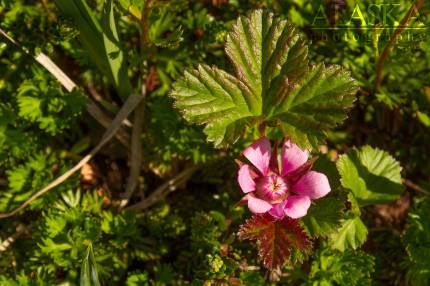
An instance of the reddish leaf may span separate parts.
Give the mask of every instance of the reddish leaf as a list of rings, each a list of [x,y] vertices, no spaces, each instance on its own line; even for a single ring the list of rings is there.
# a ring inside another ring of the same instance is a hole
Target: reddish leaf
[[[266,268],[271,269],[282,266],[289,257],[290,257],[291,251],[296,250],[303,252],[307,252],[310,247],[310,242],[307,236],[297,221],[286,217],[281,220],[276,220],[267,214],[262,215],[255,215],[241,226],[238,235],[240,239],[258,240],[259,244],[259,255],[263,262]]]
[[[274,220],[270,217],[267,215],[253,215],[250,219],[246,220],[245,224],[241,225],[238,233],[239,239],[243,240],[247,239],[252,240],[257,240],[260,235],[262,231],[265,231]]]

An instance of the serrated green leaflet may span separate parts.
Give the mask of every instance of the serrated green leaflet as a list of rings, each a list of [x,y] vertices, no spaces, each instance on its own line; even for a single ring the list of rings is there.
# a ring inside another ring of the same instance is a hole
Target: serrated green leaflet
[[[149,26],[148,35],[151,42],[155,45],[161,47],[174,47],[178,46],[183,39],[182,35],[183,33],[181,26],[175,26],[174,21],[176,17],[174,13],[169,13],[168,6],[167,4],[159,9],[152,10],[151,15],[152,20]]]
[[[339,123],[346,117],[345,110],[352,106],[356,89],[354,82],[348,73],[336,66],[326,67],[322,64],[310,67],[307,52],[307,47],[294,28],[287,21],[276,18],[269,12],[257,10],[248,17],[239,17],[231,32],[227,35],[225,51],[233,65],[235,76],[213,67],[203,66],[185,73],[184,77],[175,83],[171,94],[176,100],[176,106],[181,110],[188,121],[199,124],[206,124],[205,132],[208,136],[208,141],[213,141],[217,147],[232,143],[243,134],[246,126],[267,122],[270,126],[281,126],[283,132],[303,147],[312,147],[324,139],[324,132]]]
[[[342,253],[325,248],[321,248],[317,253],[317,257],[312,263],[311,269],[309,274],[311,283],[306,285],[346,285],[351,286],[358,285],[356,286],[372,285],[371,280],[371,275],[374,271],[375,263],[375,257],[372,256],[362,251],[355,251],[349,250]]]
[[[402,239],[407,253],[408,253],[408,258],[406,264],[408,269],[407,270],[406,279],[410,285],[415,285],[419,286],[430,285],[430,266],[429,262],[430,254],[430,220],[428,219],[430,215],[430,200],[427,198],[416,198],[414,202],[414,207],[408,211],[408,224],[407,229]]]
[[[360,207],[373,204],[390,202],[396,199],[403,190],[403,186],[401,180],[401,168],[398,162],[391,156],[387,153],[381,150],[372,148],[368,145],[360,149],[352,149],[346,154],[341,156],[337,163],[337,167],[341,176],[341,183],[344,188],[351,190]]]
[[[304,225],[307,231],[312,237],[319,236],[326,236],[330,234],[339,224],[342,217],[342,211],[344,207],[343,201],[341,199],[333,197],[327,197],[315,201],[314,204],[310,208],[306,216],[302,218],[302,222]]]
[[[321,64],[313,67],[307,75],[303,77],[299,83],[290,87],[287,83],[279,89],[287,94],[281,96],[282,100],[277,104],[271,117],[274,120],[280,125],[284,132],[290,136],[293,140],[304,147],[311,147],[324,140],[325,132],[335,126],[346,118],[345,110],[353,105],[356,88],[353,80],[347,72],[338,66],[331,66],[327,68]]]
[[[247,86],[231,75],[215,67],[210,67],[206,65],[200,65],[198,69],[185,72],[184,80],[176,82],[172,95],[176,98],[176,107],[182,110],[185,118],[190,121],[198,123],[203,123],[207,124],[205,130],[209,141],[213,141],[217,146],[236,140],[246,124],[255,116],[259,114],[261,109],[261,103],[252,94]]]
[[[268,97],[276,97],[280,87],[284,86],[283,82],[287,80],[291,83],[297,82],[302,75],[306,74],[308,68],[307,47],[299,36],[294,27],[285,21],[274,17],[273,14],[261,10],[257,10],[248,17],[239,17],[231,32],[227,35],[225,51],[235,68],[236,76],[250,88],[252,93],[260,98],[269,99]],[[264,109],[268,111],[272,108],[270,100],[263,100]],[[265,103],[269,104],[267,107]]]
[[[332,248],[343,252],[346,249],[350,248],[355,249],[360,246],[365,242],[367,235],[368,231],[362,220],[357,216],[352,215],[344,220],[342,223],[342,225],[337,232],[332,234],[330,237],[330,241]]]

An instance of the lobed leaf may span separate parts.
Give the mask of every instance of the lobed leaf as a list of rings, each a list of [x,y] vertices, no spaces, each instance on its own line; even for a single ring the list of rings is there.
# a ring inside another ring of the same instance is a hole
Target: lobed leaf
[[[342,212],[344,208],[344,204],[342,200],[336,197],[326,197],[315,201],[305,217],[302,218],[302,222],[309,235],[313,237],[325,237],[329,235],[339,226],[342,216]]]
[[[360,246],[364,243],[367,237],[368,232],[367,228],[362,221],[359,216],[354,215],[344,219],[341,226],[337,232],[331,234],[330,239],[331,244],[332,248],[343,252],[344,251],[349,248],[355,249]]]
[[[177,17],[174,13],[170,13],[168,4],[160,7],[158,8],[160,9],[154,8],[151,11],[151,16],[149,20],[149,24],[148,35],[152,43],[157,46],[167,48],[173,48],[178,46],[183,39],[183,31],[180,25],[175,27],[175,22],[174,22]]]
[[[215,67],[210,67],[206,65],[199,65],[197,69],[186,71],[184,76],[184,80],[176,82],[173,90],[171,94],[176,100],[176,107],[182,110],[184,117],[189,121],[200,124],[206,124],[205,132],[209,141],[214,141],[215,145],[219,146],[230,141],[235,141],[243,130],[244,125],[248,123],[260,113],[261,103],[250,92],[249,88],[233,76]]]
[[[262,260],[265,267],[269,269],[274,269],[282,266],[291,255],[292,251],[307,252],[310,248],[310,242],[306,234],[301,227],[297,220],[294,220],[287,218],[280,220],[274,220],[270,215],[267,214],[263,215],[255,215],[250,219],[247,220],[240,228],[238,235],[240,239],[258,240],[259,246],[259,255]]]
[[[324,139],[326,131],[334,127],[339,123],[346,119],[346,110],[351,107],[355,99],[356,86],[349,73],[337,66],[325,67],[321,64],[311,68],[309,73],[305,76],[295,85],[291,85],[287,82],[280,89],[284,94],[278,97],[281,99],[276,104],[271,118],[280,125],[284,132],[290,136],[292,140],[305,147],[311,147],[316,145]]]
[[[337,167],[341,176],[341,183],[343,187],[350,190],[354,196],[360,207],[381,203],[387,203],[397,199],[404,188],[401,179],[401,168],[399,163],[391,156],[386,152],[369,146],[365,146],[360,149],[351,149],[348,153],[341,156],[337,163]]]
[[[249,87],[254,95],[265,99],[266,103],[274,102],[270,97],[277,97],[277,92],[286,78],[291,83],[296,81],[308,71],[307,47],[303,41],[295,30],[294,26],[276,17],[271,13],[261,10],[256,10],[248,17],[239,17],[231,32],[227,35],[225,51],[234,66],[236,76]],[[268,109],[272,109],[269,104]]]
[[[356,87],[348,72],[337,66],[326,67],[322,64],[314,67],[309,65],[307,46],[296,31],[294,26],[266,11],[257,10],[247,17],[239,17],[236,23],[226,37],[225,51],[233,65],[234,76],[213,67],[200,66],[196,69],[186,72],[184,77],[173,86],[172,96],[176,99],[178,108],[183,111],[186,119],[191,122],[206,125],[205,131],[208,136],[208,141],[214,142],[217,147],[235,142],[244,131],[245,127],[266,122],[270,126],[280,125],[285,134],[303,147],[313,147],[324,138],[324,132],[342,122],[346,116],[345,111],[352,106]],[[218,78],[218,83],[213,83],[215,74]],[[236,100],[219,100],[223,98]],[[227,87],[221,89],[223,83]],[[201,116],[204,108],[204,117]]]

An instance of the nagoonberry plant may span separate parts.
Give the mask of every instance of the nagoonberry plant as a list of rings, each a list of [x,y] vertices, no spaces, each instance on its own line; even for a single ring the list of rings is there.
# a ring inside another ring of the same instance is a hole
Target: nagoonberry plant
[[[233,65],[233,74],[215,67],[202,64],[195,69],[185,71],[184,77],[174,84],[171,94],[177,107],[188,121],[204,125],[208,141],[213,141],[216,147],[225,147],[238,141],[239,137],[251,135],[245,131],[257,129],[261,137],[244,150],[243,154],[250,164],[239,161],[238,184],[245,195],[240,202],[247,205],[253,216],[240,227],[239,239],[258,240],[260,258],[268,269],[280,268],[290,257],[293,261],[302,260],[310,250],[311,238],[328,237],[331,248],[343,251],[346,243],[355,248],[364,242],[368,231],[360,219],[360,212],[356,199],[362,200],[354,186],[347,198],[353,209],[345,211],[345,190],[353,183],[347,178],[356,174],[365,186],[368,182],[361,172],[354,173],[352,167],[347,171],[339,165],[344,189],[338,187],[333,195],[317,200],[331,193],[332,184],[324,173],[310,171],[317,158],[309,160],[309,150],[323,142],[327,132],[345,119],[347,110],[352,107],[357,89],[355,82],[346,70],[338,66],[321,64],[313,65],[309,63],[307,46],[302,38],[288,21],[279,19],[267,11],[256,10],[247,17],[240,17],[226,38],[225,52]],[[375,196],[383,200],[396,198],[398,188],[390,188],[387,192]],[[393,160],[382,153],[379,168],[384,168],[384,164]],[[399,168],[393,168],[394,175],[399,177]],[[386,173],[378,173],[382,180],[386,180]],[[283,146],[279,156],[277,147],[281,142]],[[275,142],[273,150],[269,139]],[[333,231],[341,224],[338,232]],[[397,180],[393,185],[398,186]]]
[[[94,0],[12,1],[0,0],[0,279],[0,285],[214,285],[399,285],[430,286],[430,184],[430,151],[426,142],[430,142],[430,89],[427,75],[430,68],[429,3],[423,0],[373,4],[368,1],[293,1]]]

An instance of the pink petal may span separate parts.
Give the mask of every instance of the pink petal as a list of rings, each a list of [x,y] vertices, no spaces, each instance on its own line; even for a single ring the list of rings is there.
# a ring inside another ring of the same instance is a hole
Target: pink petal
[[[289,141],[286,141],[282,149],[281,157],[282,163],[282,176],[285,176],[288,172],[292,171],[297,168],[304,164],[308,159],[309,155],[309,151],[300,149],[297,145],[288,140]]]
[[[248,199],[248,206],[249,210],[253,213],[265,213],[271,209],[272,207],[273,206],[269,203],[261,199],[257,198],[251,193],[247,195]]]
[[[240,168],[238,172],[238,182],[241,188],[244,193],[248,193],[253,191],[256,189],[256,185],[251,175],[249,165],[245,164],[240,167]]]
[[[291,218],[295,219],[300,218],[306,215],[307,211],[311,204],[311,199],[307,196],[293,195],[288,197],[286,205],[284,211],[285,209],[285,214]]]
[[[269,214],[273,216],[276,219],[282,219],[285,215],[285,206],[287,201],[286,200],[281,203],[275,205],[269,210]]]
[[[243,151],[244,156],[263,174],[261,175],[267,175],[269,169],[269,165],[271,152],[271,148],[270,141],[266,137],[262,137],[252,144]]]
[[[326,175],[315,171],[310,171],[303,175],[292,188],[292,191],[300,195],[308,196],[312,199],[317,199],[322,197],[328,194],[331,190],[328,179],[327,179]]]

